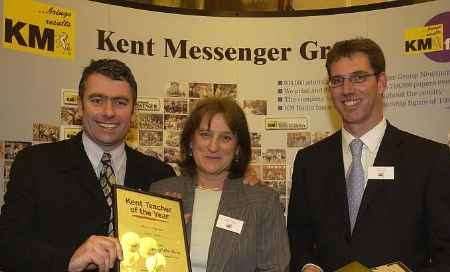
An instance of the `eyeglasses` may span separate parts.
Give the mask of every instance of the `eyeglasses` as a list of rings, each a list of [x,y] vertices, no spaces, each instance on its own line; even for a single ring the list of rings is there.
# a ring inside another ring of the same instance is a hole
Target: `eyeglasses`
[[[331,88],[335,88],[340,87],[344,85],[345,79],[347,79],[353,84],[359,84],[364,83],[367,79],[368,77],[372,76],[376,76],[380,73],[370,73],[372,74],[366,73],[358,73],[356,74],[351,74],[347,76],[334,76],[329,79],[329,85]]]

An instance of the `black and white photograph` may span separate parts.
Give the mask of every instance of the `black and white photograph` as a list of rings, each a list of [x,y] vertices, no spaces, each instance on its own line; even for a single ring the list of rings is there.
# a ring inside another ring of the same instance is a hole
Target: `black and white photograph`
[[[176,81],[172,81],[168,83],[168,86],[166,86],[166,96],[171,97],[185,97],[187,94],[187,86],[186,84],[182,84]]]
[[[152,113],[157,112],[161,112],[161,103],[160,98],[148,97],[137,97],[136,107],[136,111],[141,113],[143,112]]]
[[[180,137],[180,132],[178,131],[172,131],[168,130],[170,131],[165,131],[164,136],[164,145],[170,147],[179,147]]]
[[[276,181],[285,180],[286,178],[286,166],[284,165],[263,165],[263,180],[267,181],[268,180],[278,180]]]
[[[262,156],[263,156],[263,159],[264,163],[269,164],[286,164],[286,149],[280,149],[266,149]]]
[[[180,154],[179,149],[170,147],[165,147],[164,150],[164,162],[169,163],[178,163],[180,159]]]
[[[261,115],[267,115],[267,101],[265,100],[244,100],[242,104],[242,108],[246,114]]]
[[[194,98],[202,98],[214,96],[214,92],[213,85],[212,83],[189,83],[189,97]]]
[[[264,185],[270,187],[276,191],[280,194],[281,197],[282,193],[284,196],[286,193],[286,180],[263,180],[262,183]]]
[[[139,130],[139,145],[144,146],[162,146],[163,142],[163,133],[162,131],[148,130]]]
[[[165,114],[164,117],[164,129],[169,130],[182,130],[184,121],[187,116],[188,115],[181,115],[169,114]]]
[[[139,127],[141,129],[145,129],[162,130],[163,128],[163,114],[145,113],[139,113],[137,116]]]
[[[307,131],[302,131],[298,132],[289,132],[285,135],[287,135],[287,147],[303,148],[309,146],[311,143],[311,132]]]
[[[33,126],[33,144],[37,144],[44,143],[54,142],[58,141],[60,137],[59,138],[60,127],[58,126],[46,124],[34,123]]]
[[[261,142],[262,134],[259,132],[250,132],[251,147],[261,147]]]
[[[82,118],[78,111],[77,107],[66,106],[62,106],[61,108],[60,117],[61,121],[61,125],[81,125],[82,121]]]
[[[164,112],[166,113],[179,114],[187,114],[188,110],[188,101],[187,99],[179,98],[164,98]]]
[[[214,96],[219,97],[229,97],[235,100],[237,99],[237,84],[219,84],[215,83],[214,86]]]

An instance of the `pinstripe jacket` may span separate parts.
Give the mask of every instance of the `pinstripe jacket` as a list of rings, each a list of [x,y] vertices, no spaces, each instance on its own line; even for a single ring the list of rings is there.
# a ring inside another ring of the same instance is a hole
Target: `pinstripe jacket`
[[[244,185],[241,178],[226,181],[220,201],[217,215],[224,215],[244,222],[241,234],[215,227],[212,234],[208,257],[207,272],[264,271],[287,271],[290,257],[288,240],[283,213],[277,193],[270,188],[258,185],[254,186]],[[172,177],[152,184],[150,190],[157,193],[174,192],[181,193],[184,212],[191,213],[193,208],[195,184],[191,177]],[[187,238],[190,244],[191,223],[186,221]]]

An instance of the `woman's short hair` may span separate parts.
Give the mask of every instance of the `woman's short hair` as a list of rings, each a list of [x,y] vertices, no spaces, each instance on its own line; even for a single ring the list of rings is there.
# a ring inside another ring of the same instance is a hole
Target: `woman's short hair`
[[[238,154],[233,160],[230,169],[229,178],[238,178],[244,175],[251,157],[251,148],[250,135],[246,118],[244,113],[238,104],[230,98],[209,97],[200,100],[190,114],[185,122],[180,141],[180,164],[183,173],[192,176],[196,174],[196,165],[192,156],[191,143],[193,137],[197,129],[199,128],[203,118],[208,118],[209,124],[212,118],[217,114],[222,114],[229,128],[236,137],[239,150]]]

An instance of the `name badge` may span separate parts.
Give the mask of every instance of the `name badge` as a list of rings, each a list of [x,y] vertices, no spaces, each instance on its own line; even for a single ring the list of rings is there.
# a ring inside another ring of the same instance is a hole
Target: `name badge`
[[[241,233],[244,222],[241,220],[236,219],[219,214],[216,225],[216,227],[230,231],[240,234]]]
[[[388,180],[394,180],[394,168],[393,166],[383,167],[378,166],[368,167],[368,179]]]

